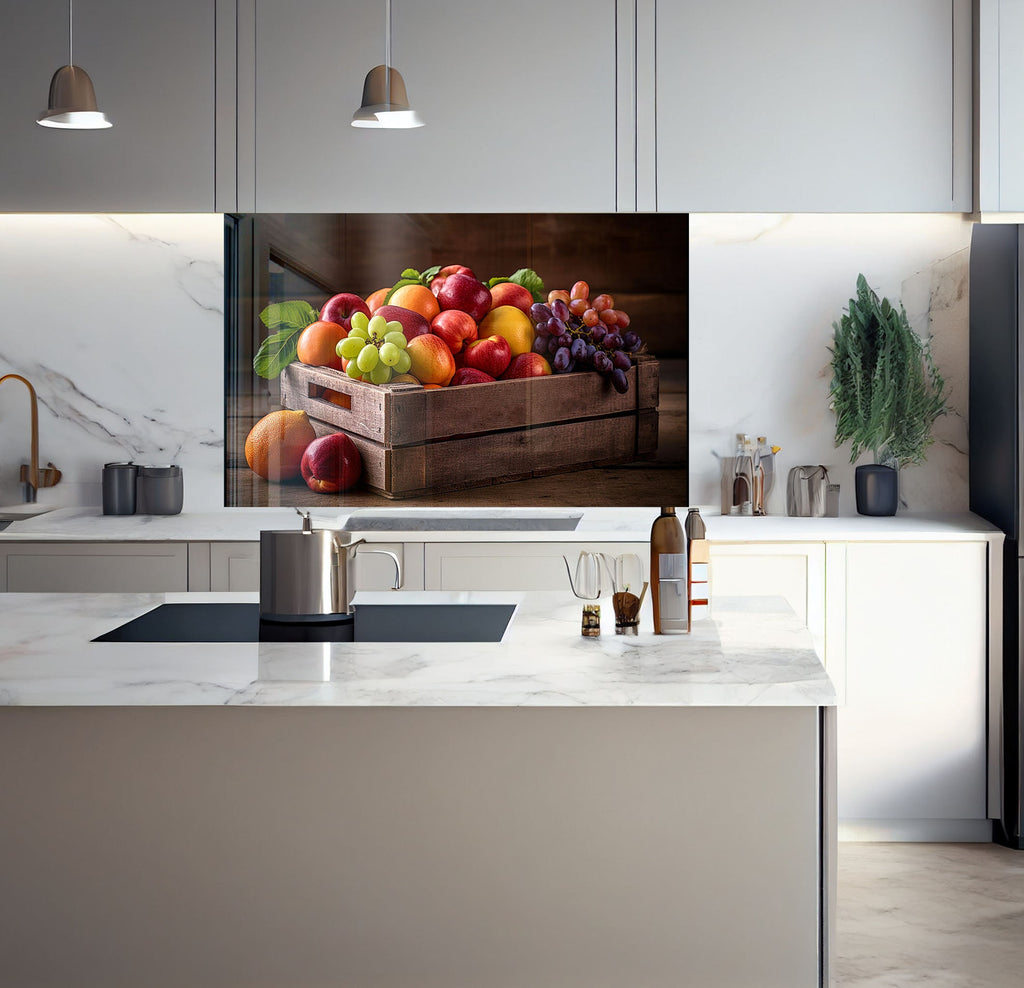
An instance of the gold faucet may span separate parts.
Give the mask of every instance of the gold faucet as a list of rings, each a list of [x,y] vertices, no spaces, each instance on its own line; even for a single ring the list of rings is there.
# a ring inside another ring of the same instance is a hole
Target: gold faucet
[[[37,491],[40,486],[47,487],[57,485],[62,475],[52,462],[48,462],[47,467],[40,473],[38,462],[38,405],[35,389],[26,378],[17,374],[11,373],[0,377],[0,386],[8,379],[15,379],[23,382],[29,391],[31,408],[31,440],[30,465],[21,465],[19,478],[22,485],[23,499],[27,504],[37,501]]]

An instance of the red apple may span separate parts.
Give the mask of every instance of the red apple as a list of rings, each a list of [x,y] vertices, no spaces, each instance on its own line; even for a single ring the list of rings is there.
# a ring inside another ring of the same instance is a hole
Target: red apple
[[[475,368],[469,367],[462,367],[456,371],[449,384],[449,387],[482,383],[495,382],[495,378],[485,372]]]
[[[462,366],[479,370],[495,378],[499,377],[509,365],[511,360],[511,349],[507,339],[501,336],[494,336],[483,339],[478,339],[467,344],[460,356]]]
[[[426,318],[418,312],[394,305],[385,305],[378,308],[374,314],[384,317],[388,322],[397,321],[402,325],[404,334],[409,342],[416,337],[427,334],[431,332],[430,324]]]
[[[369,317],[371,313],[366,303],[360,296],[350,293],[340,293],[331,297],[324,305],[321,310],[321,320],[337,323],[343,326],[346,332],[351,328],[350,319],[355,312],[362,312]]]
[[[453,274],[465,274],[471,277],[476,277],[473,271],[469,268],[463,265],[453,264],[441,268],[438,273],[430,282],[430,289],[436,297],[447,277]]]
[[[360,453],[350,438],[342,432],[336,432],[315,439],[307,446],[300,463],[300,472],[307,485],[312,491],[320,493],[335,493],[348,490],[356,484],[361,474],[362,466]]]
[[[466,312],[478,323],[491,309],[491,292],[485,285],[474,277],[465,274],[457,273],[449,275],[437,294],[437,300],[442,310],[456,309]]]
[[[517,356],[509,365],[506,371],[500,375],[503,380],[544,376],[552,374],[552,368],[544,357],[534,352],[529,352]]]
[[[441,338],[447,344],[454,355],[460,352],[466,343],[476,340],[478,331],[476,321],[468,314],[456,308],[439,312],[430,323],[430,331]]]
[[[528,314],[534,300],[531,292],[524,287],[512,282],[502,282],[490,289],[492,298],[492,309],[502,305],[511,305]]]

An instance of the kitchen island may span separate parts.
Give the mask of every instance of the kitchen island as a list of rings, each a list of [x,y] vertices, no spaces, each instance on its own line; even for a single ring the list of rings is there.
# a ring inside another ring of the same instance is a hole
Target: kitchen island
[[[6,894],[0,900],[0,953],[9,982],[21,985],[222,985],[523,986],[816,985],[827,983],[830,892],[835,845],[834,690],[799,620],[766,599],[716,600],[715,614],[686,637],[614,636],[608,606],[601,638],[580,638],[580,603],[566,594],[449,594],[464,603],[505,598],[518,608],[501,643],[218,644],[98,643],[90,641],[164,600],[254,600],[253,595],[0,595],[0,740],[5,839],[0,845]]]

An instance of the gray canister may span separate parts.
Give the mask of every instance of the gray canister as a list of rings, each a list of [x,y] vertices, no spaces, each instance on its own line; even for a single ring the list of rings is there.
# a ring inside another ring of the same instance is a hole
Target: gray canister
[[[136,512],[137,466],[130,462],[105,463],[102,472],[102,506],[104,515],[130,515]]]
[[[164,466],[138,466],[136,507],[137,513],[168,515],[180,513],[183,503],[183,480],[181,468],[175,464]]]

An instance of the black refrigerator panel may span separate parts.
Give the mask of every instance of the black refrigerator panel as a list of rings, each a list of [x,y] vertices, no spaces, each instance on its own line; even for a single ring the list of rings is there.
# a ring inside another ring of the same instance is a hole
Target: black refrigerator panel
[[[1021,430],[1021,403],[1018,388],[1019,375],[1020,277],[1020,228],[1016,225],[974,224],[970,249],[969,344],[969,463],[970,509],[999,527],[1012,540],[1019,543],[1022,487],[1019,481]]]

